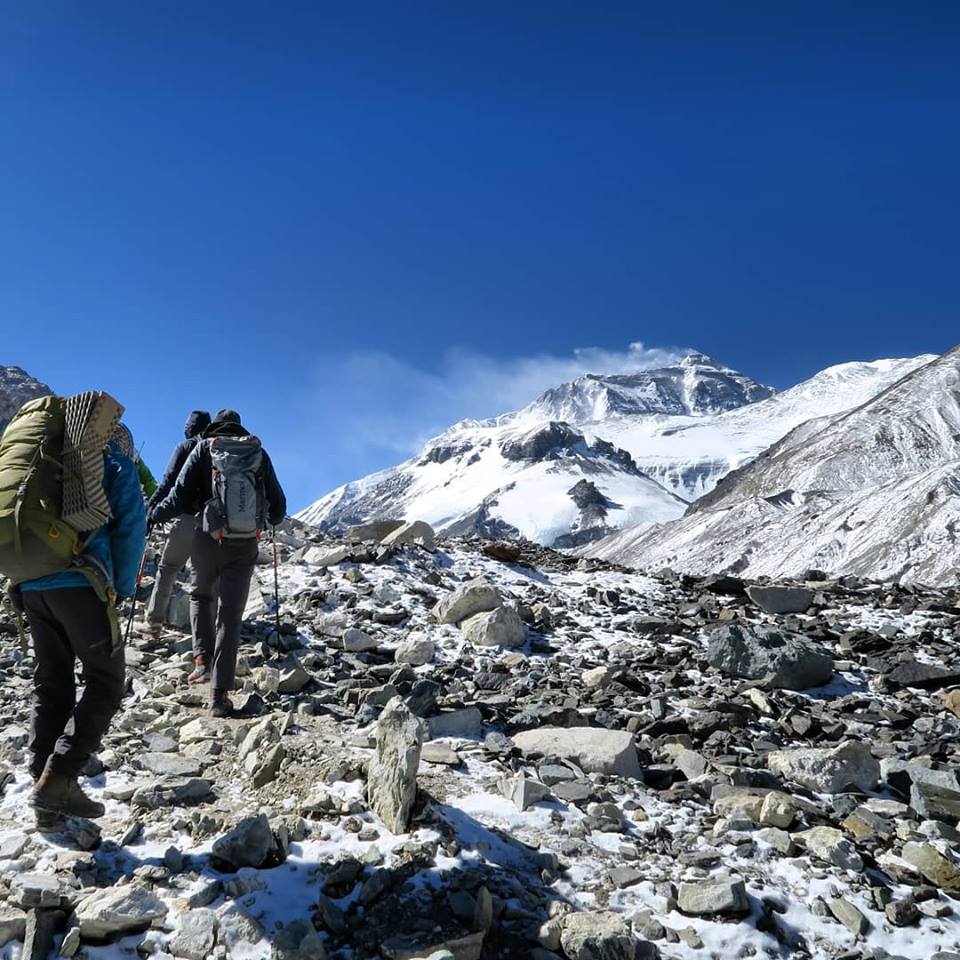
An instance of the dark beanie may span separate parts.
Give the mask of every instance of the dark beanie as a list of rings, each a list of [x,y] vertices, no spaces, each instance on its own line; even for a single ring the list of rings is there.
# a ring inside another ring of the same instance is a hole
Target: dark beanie
[[[186,438],[189,439],[199,436],[211,422],[211,418],[208,411],[195,410],[191,412],[186,422],[184,430]]]
[[[214,418],[214,423],[230,423],[241,424],[241,419],[239,413],[231,409],[226,408],[218,411]]]

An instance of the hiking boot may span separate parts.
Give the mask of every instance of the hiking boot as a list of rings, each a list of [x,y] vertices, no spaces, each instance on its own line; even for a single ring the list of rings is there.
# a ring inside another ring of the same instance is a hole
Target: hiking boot
[[[202,656],[194,657],[195,669],[187,676],[187,682],[191,684],[200,684],[209,682],[210,678],[210,665],[208,659]]]
[[[232,703],[227,695],[226,691],[215,691],[211,704],[210,711],[212,717],[219,718],[227,718],[234,716],[234,708]]]
[[[57,773],[47,769],[36,783],[29,803],[36,809],[48,813],[92,819],[103,817],[105,810],[103,804],[92,800],[84,793],[77,781],[76,777]]]
[[[132,629],[139,634],[151,637],[158,637],[161,633],[163,629],[163,625],[162,621],[146,620],[136,621],[132,624]]]
[[[35,817],[36,830],[41,833],[53,833],[62,832],[65,828],[66,824],[64,815],[51,812],[45,810],[37,809],[34,811]]]

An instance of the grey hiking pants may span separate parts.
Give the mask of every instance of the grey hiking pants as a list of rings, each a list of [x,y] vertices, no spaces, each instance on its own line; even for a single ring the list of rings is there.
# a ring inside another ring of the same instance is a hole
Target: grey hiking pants
[[[195,516],[184,514],[174,520],[158,566],[157,577],[147,606],[146,617],[149,622],[160,623],[166,620],[169,603],[179,573],[191,555],[196,521]]]
[[[122,699],[125,686],[125,658],[122,646],[111,655],[111,628],[104,603],[90,586],[23,592],[25,613],[31,630],[36,663],[33,680],[32,726],[29,747],[32,754],[30,769],[36,779],[49,761],[54,772],[71,776],[78,776],[92,753],[97,750]],[[75,668],[76,659],[83,665],[84,693],[77,702]]]
[[[217,691],[232,691],[235,684],[236,659],[239,647],[241,622],[248,596],[250,583],[259,552],[258,543],[255,539],[217,541],[198,528],[194,535],[192,558],[194,570],[191,597],[191,619],[195,654],[212,660],[212,690]],[[219,606],[214,590],[219,577]]]

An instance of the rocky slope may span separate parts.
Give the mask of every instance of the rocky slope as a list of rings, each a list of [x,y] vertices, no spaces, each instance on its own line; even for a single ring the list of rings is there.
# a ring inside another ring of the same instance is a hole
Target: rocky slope
[[[72,820],[43,835],[33,828],[25,763],[31,662],[5,627],[0,648],[0,956],[144,957],[330,958],[587,960],[629,958],[783,957],[957,960],[960,932],[953,899],[960,891],[958,592],[874,584],[856,578],[761,587],[732,578],[653,577],[525,544],[434,543],[428,528],[386,525],[363,532],[385,542],[330,541],[297,525],[281,534],[283,628],[274,633],[268,548],[247,613],[241,663],[243,718],[212,721],[202,709],[204,692],[184,686],[190,639],[177,631],[129,646],[129,693],[86,784],[109,808],[99,825]]]
[[[635,524],[679,518],[685,504],[710,491],[723,476],[746,463],[804,421],[849,410],[877,394],[931,357],[846,364],[830,368],[780,395],[702,354],[689,354],[672,367],[619,376],[588,375],[552,389],[521,410],[491,420],[460,422],[427,444],[418,458],[338,488],[299,514],[300,518],[330,532],[342,532],[348,525],[393,515],[425,519],[441,530],[462,534],[519,536],[559,548],[580,544]],[[604,516],[582,511],[584,482],[593,488],[592,501],[605,504]],[[560,445],[555,442],[561,430],[567,435]]]
[[[584,549],[592,555],[647,567],[666,566],[697,573],[727,570],[755,575],[796,574],[810,568],[932,583],[953,582],[960,553],[956,524],[960,493],[960,347],[913,370],[871,400],[840,416],[820,418],[803,423],[746,466],[727,475],[714,490],[692,505],[684,518],[663,526],[622,531]]]
[[[54,393],[50,387],[32,377],[20,368],[15,366],[0,366],[0,431],[25,401]]]

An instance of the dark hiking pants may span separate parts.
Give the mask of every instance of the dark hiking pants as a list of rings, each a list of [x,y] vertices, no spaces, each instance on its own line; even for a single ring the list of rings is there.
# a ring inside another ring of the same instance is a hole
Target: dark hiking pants
[[[97,750],[122,699],[125,685],[125,662],[123,648],[111,655],[111,628],[105,605],[92,588],[78,587],[35,591],[23,590],[25,613],[31,629],[35,657],[34,686],[30,748],[32,754],[31,773],[38,778],[49,758],[53,771],[70,776],[79,775],[91,754]],[[75,660],[82,664],[84,690],[78,702],[76,696]]]
[[[191,596],[191,619],[195,654],[212,660],[212,689],[226,691],[234,689],[237,652],[239,648],[241,623],[248,596],[251,578],[258,556],[258,542],[254,539],[217,541],[198,528],[195,534],[192,552],[194,572]],[[213,590],[219,578],[219,608]]]

